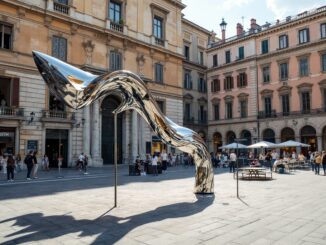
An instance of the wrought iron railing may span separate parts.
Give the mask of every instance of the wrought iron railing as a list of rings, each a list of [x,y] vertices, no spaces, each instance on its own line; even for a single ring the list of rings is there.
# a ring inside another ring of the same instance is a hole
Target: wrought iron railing
[[[55,11],[65,14],[69,15],[67,14],[69,14],[69,9],[70,7],[68,5],[60,3],[61,2],[54,1],[53,3],[53,7]]]
[[[164,40],[163,40],[159,38],[155,38],[155,44],[157,45],[164,46]]]

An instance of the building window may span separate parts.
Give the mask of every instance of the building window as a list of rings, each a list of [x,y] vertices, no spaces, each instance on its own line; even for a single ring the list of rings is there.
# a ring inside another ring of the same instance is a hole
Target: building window
[[[282,95],[281,97],[282,103],[282,111],[284,116],[288,116],[290,112],[289,96],[287,93],[286,95]]]
[[[220,109],[219,104],[214,104],[213,107],[214,113],[213,111],[214,119],[215,120],[219,120],[220,118]]]
[[[184,48],[184,53],[185,59],[189,61],[190,59],[190,57],[189,46],[185,45]]]
[[[326,23],[322,23],[320,26],[321,39],[326,38]]]
[[[237,77],[237,87],[239,88],[246,87],[247,85],[247,74],[244,72],[240,73],[239,74]]]
[[[280,36],[279,37],[279,49],[283,49],[288,47],[288,36],[286,35],[282,35]]]
[[[272,110],[271,97],[265,97],[264,100],[265,113],[265,117],[271,117],[272,114]]]
[[[67,59],[67,39],[63,38],[64,37],[53,36],[52,39],[52,56],[53,56],[61,60],[66,61]]]
[[[184,88],[186,89],[190,89],[191,91],[192,87],[192,83],[191,72],[187,70],[185,70],[184,75]]]
[[[224,90],[232,90],[234,87],[233,81],[233,77],[231,76],[227,76],[224,80]]]
[[[12,49],[12,26],[0,23],[0,48],[7,49]]]
[[[226,119],[232,119],[233,115],[232,117],[232,107],[233,103],[231,102],[226,102]]]
[[[156,63],[155,66],[155,82],[162,83],[163,83],[163,65],[158,63]]]
[[[238,55],[238,60],[240,60],[244,59],[244,47],[242,46],[243,47],[239,47],[238,52],[239,50]]]
[[[207,90],[206,86],[206,82],[203,77],[200,77],[198,80],[198,91],[202,93],[205,93]]]
[[[231,54],[229,50],[225,52],[226,65],[227,64],[231,62]]]
[[[211,83],[211,92],[216,92],[220,91],[220,80],[218,79],[214,79]]]
[[[54,95],[50,94],[49,99],[49,110],[54,111],[64,111],[65,109],[65,105],[62,101],[57,99]]]
[[[121,12],[121,4],[113,1],[110,1],[109,6],[109,18],[112,22],[116,23],[120,23],[121,19],[122,21]]]
[[[213,67],[217,67],[218,65],[218,57],[216,53],[214,56],[213,54]]]
[[[299,68],[300,76],[308,76],[309,72],[308,62],[308,58],[304,57],[306,58],[301,58],[299,61]]]
[[[53,3],[53,9],[58,12],[60,12],[64,14],[69,14],[69,11],[68,0],[54,0]]]
[[[122,56],[120,52],[114,51],[110,51],[110,71],[112,71],[121,70],[122,68]]]
[[[325,72],[326,72],[326,54],[323,54],[321,57],[322,61],[321,59],[322,63],[322,71]]]
[[[242,118],[246,118],[248,115],[248,109],[247,102],[246,100],[242,100],[241,102],[240,100],[240,117]]]
[[[267,66],[262,68],[263,78],[263,83],[269,83],[270,81],[270,68],[271,67]]]
[[[324,112],[326,112],[326,89],[323,90],[324,100],[324,106],[323,109],[324,107]]]
[[[207,114],[205,110],[204,111],[204,106],[201,106],[199,107],[198,118],[201,123],[205,123],[207,120],[206,121],[207,115]]]
[[[262,54],[265,54],[269,52],[269,45],[268,40],[263,40],[261,43],[261,50]]]
[[[288,63],[282,63],[279,65],[280,73],[280,80],[283,81],[288,79]]]
[[[310,93],[308,92],[302,92],[301,96],[302,98],[302,113],[310,113],[310,108],[311,110],[310,103]]]
[[[190,103],[186,103],[185,106],[185,118],[188,122],[191,118],[191,104]]]
[[[160,100],[156,101],[157,104],[162,113],[165,114],[165,110],[164,101]]]
[[[199,59],[199,63],[200,65],[204,65],[204,55],[203,51],[199,51],[199,55],[198,53],[199,57],[198,56]]]
[[[154,37],[158,38],[159,39],[163,40],[163,20],[160,18],[156,16],[155,16],[153,21]]]
[[[310,41],[309,38],[309,30],[308,28],[304,28],[306,29],[299,30],[299,44],[306,43]]]

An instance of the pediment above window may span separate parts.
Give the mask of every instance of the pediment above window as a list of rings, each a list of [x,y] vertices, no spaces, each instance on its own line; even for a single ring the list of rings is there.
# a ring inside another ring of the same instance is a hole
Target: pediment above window
[[[227,102],[232,102],[234,100],[234,96],[228,95],[224,97],[224,100]]]
[[[285,86],[282,86],[276,90],[278,91],[280,95],[289,94],[291,93],[292,87],[287,85],[283,85]]]
[[[261,91],[260,94],[265,97],[266,96],[272,96],[273,94],[273,90],[267,89],[265,89]]]
[[[303,83],[299,85],[298,84],[297,88],[300,92],[311,91],[312,91],[312,88],[313,84],[307,83]]]

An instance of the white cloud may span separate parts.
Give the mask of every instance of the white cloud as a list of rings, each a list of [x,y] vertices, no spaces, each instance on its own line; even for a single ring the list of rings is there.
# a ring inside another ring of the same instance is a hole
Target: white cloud
[[[278,0],[266,0],[267,9],[268,7],[273,13],[276,19],[283,19],[285,15],[288,10],[287,10],[286,6],[278,3]]]
[[[236,7],[240,7],[244,5],[246,5],[253,1],[253,0],[227,0],[223,2],[222,7],[225,10],[231,10],[231,9]]]

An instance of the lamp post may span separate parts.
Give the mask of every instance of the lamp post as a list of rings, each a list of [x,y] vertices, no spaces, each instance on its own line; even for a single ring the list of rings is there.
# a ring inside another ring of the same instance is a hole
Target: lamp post
[[[236,143],[237,148],[236,149],[236,156],[237,154],[236,163],[237,168],[236,177],[237,183],[236,187],[237,191],[237,198],[239,198],[239,181],[238,172],[239,168],[238,161],[238,143],[240,142],[247,141],[247,139],[241,138],[237,139],[234,139],[234,140]]]
[[[117,112],[113,112],[114,114],[114,161],[115,169],[114,173],[115,177],[114,197],[114,207],[117,207],[117,114],[118,114]]]
[[[227,24],[224,19],[225,18],[222,18],[222,22],[220,24],[221,29],[222,33],[222,40],[224,43],[225,39],[225,31]]]

